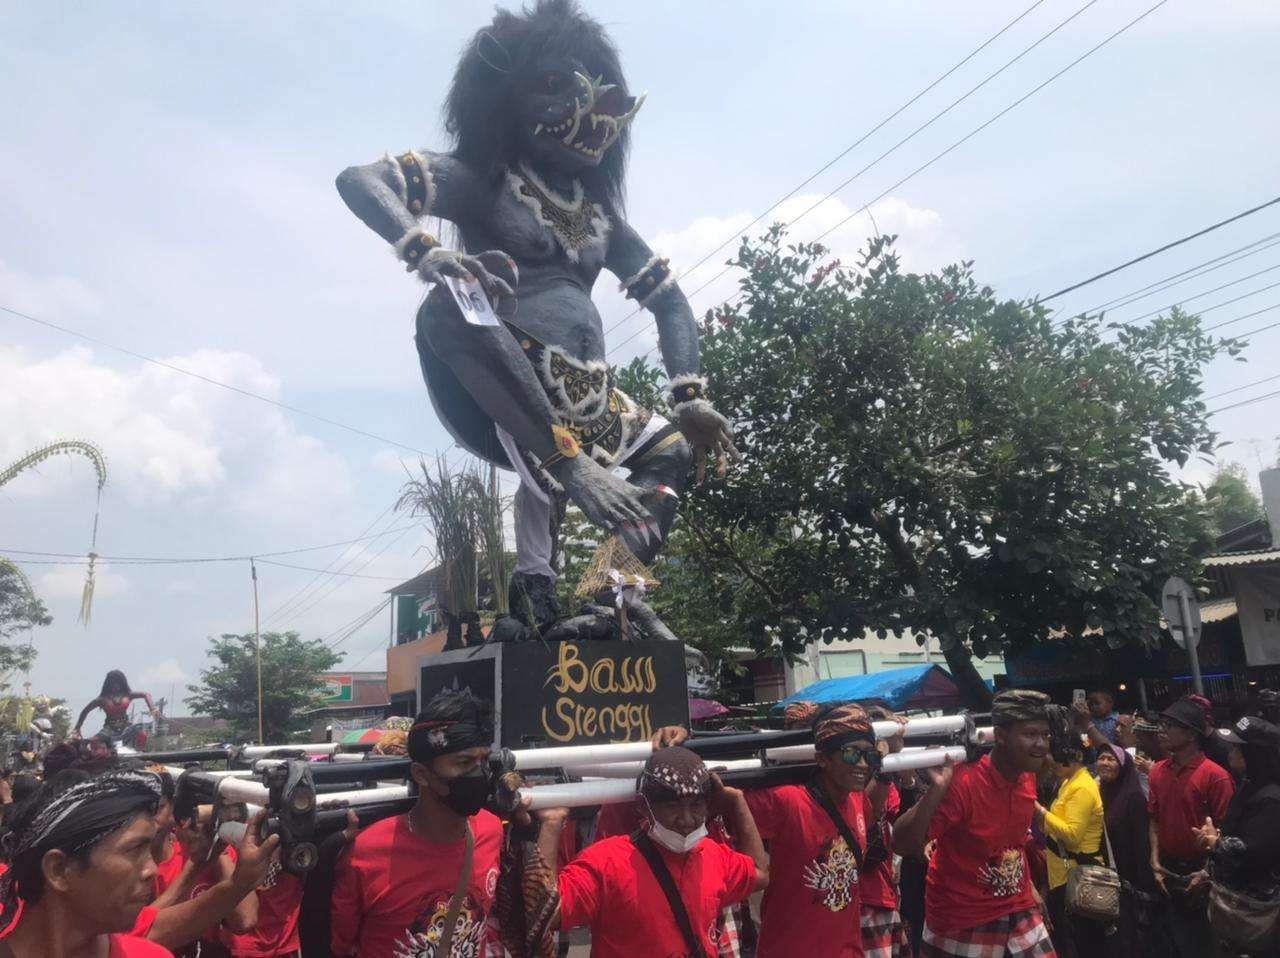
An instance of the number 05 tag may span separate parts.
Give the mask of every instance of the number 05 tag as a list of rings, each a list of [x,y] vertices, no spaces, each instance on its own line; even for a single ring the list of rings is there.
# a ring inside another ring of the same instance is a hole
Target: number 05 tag
[[[500,327],[501,324],[479,282],[473,278],[464,280],[453,277],[443,277],[444,282],[456,301],[466,321],[472,325]]]

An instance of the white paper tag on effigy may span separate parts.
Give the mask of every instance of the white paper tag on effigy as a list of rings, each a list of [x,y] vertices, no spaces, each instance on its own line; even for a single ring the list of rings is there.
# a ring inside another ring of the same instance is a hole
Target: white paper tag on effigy
[[[442,279],[457,303],[466,321],[472,325],[500,327],[501,323],[493,310],[490,302],[479,282],[473,278],[465,280],[447,276]]]

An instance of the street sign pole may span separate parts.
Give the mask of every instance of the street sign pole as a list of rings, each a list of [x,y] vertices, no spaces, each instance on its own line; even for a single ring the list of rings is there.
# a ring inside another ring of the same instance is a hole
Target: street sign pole
[[[1199,604],[1192,586],[1177,576],[1168,578],[1161,591],[1161,606],[1171,634],[1177,645],[1186,651],[1190,667],[1193,687],[1196,694],[1203,695],[1203,684],[1197,647],[1199,642],[1202,625]]]
[[[1179,591],[1178,596],[1184,632],[1187,637],[1186,648],[1191,671],[1193,687],[1196,694],[1203,696],[1204,692],[1197,647],[1198,639],[1191,636],[1191,630],[1192,616],[1186,591]]]

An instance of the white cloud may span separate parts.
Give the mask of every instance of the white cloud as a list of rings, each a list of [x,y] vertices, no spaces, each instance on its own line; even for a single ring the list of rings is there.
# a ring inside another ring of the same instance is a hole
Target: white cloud
[[[108,495],[144,502],[216,494],[232,508],[250,516],[288,518],[310,515],[350,492],[353,483],[345,461],[317,439],[299,432],[285,413],[149,363],[121,369],[101,363],[89,350],[78,347],[39,359],[18,348],[0,348],[0,417],[11,426],[0,436],[0,460],[13,459],[39,444],[61,438],[86,438],[100,445],[108,461]],[[166,359],[171,364],[271,398],[280,394],[280,385],[255,358],[238,352],[202,350]],[[88,468],[60,459],[41,467],[41,482],[11,482],[5,492],[16,497],[38,497],[92,481]]]
[[[412,456],[404,452],[391,449],[383,449],[374,454],[370,460],[370,465],[377,471],[388,476],[403,480],[406,475],[405,471],[406,467],[412,470],[417,460]]]
[[[101,301],[95,292],[78,280],[64,275],[38,276],[27,273],[10,264],[0,261],[0,289],[4,290],[6,305],[39,318],[51,319],[97,312]]]
[[[145,690],[149,690],[153,687],[171,686],[177,684],[185,684],[190,677],[175,658],[169,657],[150,666],[140,673],[136,687]]]
[[[38,576],[36,584],[36,592],[43,599],[68,599],[79,600],[82,595],[88,567],[81,565],[67,565],[57,567]],[[102,599],[119,597],[131,592],[131,584],[128,578],[113,567],[100,565],[95,569],[94,604]]]

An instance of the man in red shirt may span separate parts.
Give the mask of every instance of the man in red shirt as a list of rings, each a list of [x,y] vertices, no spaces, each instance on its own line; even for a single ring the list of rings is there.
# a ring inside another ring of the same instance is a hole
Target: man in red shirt
[[[860,958],[863,953],[860,928],[860,878],[866,846],[866,824],[869,812],[877,819],[880,810],[870,811],[863,794],[881,764],[871,721],[860,705],[845,705],[824,713],[814,723],[815,759],[819,772],[809,785],[788,785],[748,792],[747,801],[762,837],[768,842],[772,880],[762,902],[758,958]]]
[[[768,884],[767,856],[741,791],[723,786],[695,753],[675,745],[652,753],[641,775],[638,792],[647,814],[647,828],[629,836],[615,836],[594,843],[560,871],[556,885],[560,899],[559,929],[565,930],[585,925],[591,927],[591,958],[629,958],[640,955],[678,958],[706,958],[717,953],[718,913],[726,906],[741,901]],[[545,861],[554,861],[559,832],[567,814],[562,809],[537,813],[540,823],[538,843]],[[707,838],[707,815],[723,815],[735,837],[737,851]],[[668,882],[677,898],[674,903],[663,889]]]
[[[1048,695],[1028,690],[1006,690],[995,696],[992,713],[995,748],[976,763],[925,770],[931,786],[922,798],[896,821],[893,834],[894,850],[903,855],[919,853],[928,840],[936,843],[926,878],[926,918],[920,953],[925,958],[1051,958],[1055,953],[1028,875],[1025,847],[1036,804],[1036,774],[1044,767],[1049,751]]]
[[[78,958],[89,955],[105,955],[109,958],[162,958],[171,954],[159,945],[126,934],[148,899],[155,868],[150,849],[155,830],[153,815],[161,795],[159,780],[151,773],[138,770],[113,770],[93,778],[73,777],[49,782],[12,822],[11,868],[0,878],[0,938],[13,958]]]
[[[482,808],[492,787],[488,759],[494,735],[490,706],[466,689],[441,691],[419,713],[407,737],[411,776],[420,788],[417,805],[407,814],[381,820],[363,830],[337,863],[332,899],[331,928],[333,955],[375,958],[457,958],[482,954],[486,941],[486,925],[498,879],[502,826],[498,818]],[[445,921],[465,871],[470,876],[462,889],[454,922]],[[452,936],[449,948],[440,947],[442,936]]]
[[[1207,914],[1208,877],[1205,870],[1206,857],[1195,831],[1209,817],[1221,821],[1235,789],[1230,774],[1203,754],[1203,740],[1210,732],[1202,706],[1189,695],[1175,702],[1160,715],[1160,740],[1169,757],[1154,764],[1149,773],[1149,824],[1152,866],[1157,884],[1171,899],[1169,937],[1175,954],[1189,957],[1214,954],[1214,938]]]
[[[861,934],[864,958],[904,958],[908,953],[909,945],[905,928],[899,912],[899,899],[892,852],[892,826],[901,811],[901,798],[895,775],[877,775],[886,790],[882,813],[870,825],[867,860],[860,884],[861,914]],[[877,745],[882,755],[900,752],[904,746],[901,730],[907,720],[884,708],[871,707],[866,710],[872,721],[897,721],[901,727],[899,733],[880,740]]]

